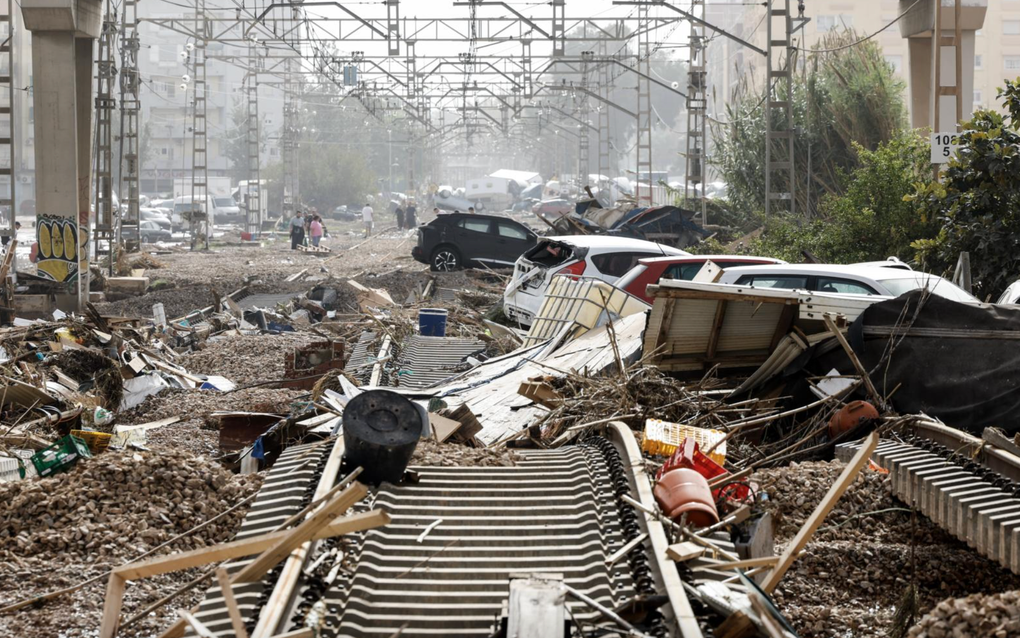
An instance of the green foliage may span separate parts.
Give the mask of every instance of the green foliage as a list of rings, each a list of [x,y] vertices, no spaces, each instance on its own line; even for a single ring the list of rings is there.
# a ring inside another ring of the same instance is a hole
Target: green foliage
[[[894,137],[906,125],[906,109],[903,98],[904,83],[897,79],[876,43],[869,41],[837,52],[811,54],[806,62],[805,71],[794,75],[792,102],[796,135],[795,149],[797,184],[797,211],[813,213],[823,195],[844,193],[846,175],[860,163],[855,144],[869,150]],[[751,213],[764,210],[765,170],[764,164],[768,110],[779,120],[783,109],[768,109],[760,92],[749,91],[741,101],[728,109],[729,126],[717,132],[716,163],[728,185],[730,200],[738,207]],[[829,36],[818,45],[831,50],[858,38],[852,31]],[[773,100],[788,100],[789,96],[773,91]],[[778,143],[773,158],[779,153]]]
[[[1007,83],[998,93],[1007,110],[1006,116],[986,109],[975,112],[972,119],[963,125],[958,152],[943,169],[940,182],[920,183],[911,198],[921,210],[942,225],[941,231],[936,237],[915,243],[929,269],[946,273],[954,267],[961,252],[969,252],[975,294],[980,297],[999,292],[1020,276],[1020,143],[1020,78]]]
[[[841,178],[847,185],[845,194],[829,195],[822,199],[818,216],[809,223],[778,216],[766,221],[763,233],[751,243],[751,252],[797,262],[804,261],[803,250],[825,262],[846,263],[880,260],[894,255],[909,262],[914,256],[913,242],[934,238],[939,233],[939,224],[933,216],[918,210],[909,198],[917,186],[931,180],[928,141],[914,133],[903,133],[872,151],[855,144],[857,167]]]

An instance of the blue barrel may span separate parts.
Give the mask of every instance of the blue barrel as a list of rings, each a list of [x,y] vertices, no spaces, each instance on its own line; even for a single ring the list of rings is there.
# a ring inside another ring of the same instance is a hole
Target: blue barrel
[[[419,311],[419,328],[421,336],[428,336],[445,337],[448,311],[446,309],[432,308],[421,308]]]

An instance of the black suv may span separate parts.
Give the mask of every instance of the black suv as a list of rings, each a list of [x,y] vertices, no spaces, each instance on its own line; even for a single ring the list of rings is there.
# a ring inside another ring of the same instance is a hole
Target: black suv
[[[512,267],[518,257],[536,244],[537,234],[523,224],[502,216],[477,214],[454,213],[440,215],[428,224],[419,226],[417,244],[412,250],[412,257],[422,263],[428,264],[433,271],[450,271],[477,264],[489,267]]]

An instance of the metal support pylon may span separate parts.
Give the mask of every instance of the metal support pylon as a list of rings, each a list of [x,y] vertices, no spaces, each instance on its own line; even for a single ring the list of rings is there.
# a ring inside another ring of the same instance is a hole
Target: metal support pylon
[[[787,210],[793,215],[796,209],[794,167],[794,151],[795,135],[792,102],[792,88],[794,50],[791,45],[793,22],[790,10],[792,0],[768,0],[766,20],[767,28],[767,54],[766,115],[767,123],[765,157],[765,212],[767,216],[777,209]]]
[[[387,14],[387,27],[386,36],[388,44],[389,55],[394,56],[399,55],[400,51],[399,8],[399,0],[386,0]]]
[[[0,42],[0,96],[0,184],[6,187],[0,195],[0,210],[7,210],[0,225],[0,237],[15,237],[16,193],[17,188],[15,176],[16,141],[15,78],[15,55],[13,40],[15,34],[14,21],[15,0],[8,0],[6,15],[0,16],[0,28],[3,32]]]
[[[692,19],[689,40],[689,57],[686,107],[687,111],[687,129],[685,163],[685,187],[684,200],[700,208],[702,224],[706,223],[706,201],[705,194],[706,172],[706,131],[707,87],[705,54],[707,49],[706,30],[704,26]],[[693,0],[690,13],[704,21],[705,4],[704,0]]]
[[[116,101],[112,94],[117,74],[115,55],[117,47],[118,20],[109,4],[104,18],[99,43],[99,55],[97,65],[97,78],[95,140],[96,161],[95,170],[95,196],[94,255],[98,256],[104,251],[111,256],[108,260],[108,273],[114,274],[114,252],[117,230],[117,214],[113,200],[113,136],[112,125]]]
[[[578,103],[578,117],[582,122],[579,126],[579,141],[577,179],[577,186],[583,193],[583,189],[588,183],[590,168],[590,142],[589,127],[590,103],[588,94],[592,69],[593,51],[582,51],[581,87],[582,91],[577,97]]]
[[[248,161],[247,186],[245,196],[246,230],[252,238],[257,237],[261,229],[261,198],[262,192],[260,181],[260,126],[258,104],[258,75],[260,61],[256,43],[249,44],[248,71],[244,81],[245,85],[247,120],[246,145]]]
[[[602,40],[598,45],[599,58],[601,62],[599,68],[599,84],[598,89],[600,97],[604,100],[597,105],[598,119],[598,171],[600,176],[610,177],[610,156],[611,146],[609,109],[607,105],[610,98],[611,85],[610,72],[610,64],[608,60],[608,47],[606,41]]]
[[[653,50],[648,26],[649,16],[649,5],[643,4],[638,6],[639,25],[638,36],[638,58],[635,68],[640,72],[637,76],[637,128],[635,198],[639,206],[652,206],[652,124],[650,68],[650,58]],[[648,187],[643,187],[642,178],[648,180]]]
[[[296,210],[297,204],[294,171],[297,119],[297,110],[296,99],[297,85],[294,81],[291,59],[285,61],[285,77],[282,133],[281,138],[281,152],[283,164],[283,197],[282,204],[284,220],[288,220],[292,218]]]
[[[195,17],[195,28],[196,38],[191,56],[193,80],[192,143],[191,214],[191,247],[196,250],[200,245],[208,250],[208,241],[211,210],[208,205],[209,196],[208,187],[207,110],[206,45],[208,23],[205,18],[205,0],[196,0]]]
[[[139,157],[139,115],[140,111],[138,58],[139,48],[137,0],[123,0],[123,8],[121,24],[120,107],[120,144],[119,151],[121,208],[116,240],[117,245],[122,243],[122,234],[125,229],[134,230],[130,244],[137,243],[139,224],[139,181],[140,174]]]
[[[565,0],[552,0],[552,4],[553,16],[551,30],[551,37],[553,45],[553,56],[564,56],[566,53],[566,30],[565,7]]]

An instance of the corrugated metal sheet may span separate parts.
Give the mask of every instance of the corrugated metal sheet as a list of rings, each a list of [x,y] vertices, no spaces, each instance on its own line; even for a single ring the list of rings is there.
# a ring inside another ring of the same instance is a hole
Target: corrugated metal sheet
[[[476,354],[485,348],[485,343],[476,339],[412,335],[403,344],[399,358],[399,385],[404,387],[423,388],[436,384],[458,373],[457,369],[468,356]]]
[[[585,334],[551,353],[545,352],[546,344],[518,350],[508,355],[492,359],[475,368],[430,389],[426,395],[443,398],[451,410],[466,404],[484,427],[477,437],[486,444],[490,444],[529,426],[549,411],[517,393],[521,383],[532,377],[540,375],[560,376],[570,370],[593,376],[601,374],[616,363],[606,325]],[[620,357],[626,363],[636,359],[641,350],[641,336],[645,326],[645,314],[636,314],[613,322]]]
[[[258,308],[275,308],[278,303],[286,304],[291,300],[300,296],[300,293],[279,293],[277,294],[252,294],[241,299],[238,303],[239,307],[243,310]]]
[[[376,333],[369,331],[363,331],[353,348],[345,367],[351,374],[361,382],[367,383],[371,375],[372,366],[366,364],[375,361],[377,357],[379,347]]]

